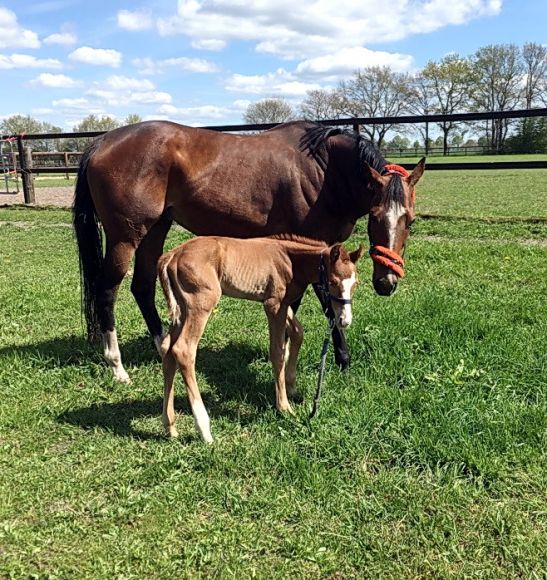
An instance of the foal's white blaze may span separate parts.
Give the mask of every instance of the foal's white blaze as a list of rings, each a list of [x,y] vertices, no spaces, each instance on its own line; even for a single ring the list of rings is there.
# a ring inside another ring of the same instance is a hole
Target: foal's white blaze
[[[207,412],[204,406],[202,401],[197,401],[195,400],[191,402],[192,411],[194,418],[196,427],[199,431],[203,438],[207,443],[212,443],[213,439],[210,430],[210,420]]]
[[[354,285],[356,281],[356,275],[354,271],[350,277],[342,281],[342,298],[347,300],[351,299],[351,292]],[[351,304],[344,304],[340,318],[341,320],[341,324],[345,327],[349,326],[352,322],[352,311]]]
[[[124,368],[121,359],[121,354],[119,348],[116,329],[103,333],[103,345],[105,358],[112,369],[116,380],[127,383],[131,382],[128,374]]]

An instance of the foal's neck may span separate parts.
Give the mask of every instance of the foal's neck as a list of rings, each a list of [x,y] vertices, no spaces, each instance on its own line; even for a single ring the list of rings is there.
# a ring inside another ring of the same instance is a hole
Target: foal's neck
[[[328,246],[306,246],[302,245],[297,247],[292,247],[287,250],[293,266],[293,276],[294,280],[307,284],[319,282],[320,276],[321,257],[322,253],[326,264],[328,254]]]

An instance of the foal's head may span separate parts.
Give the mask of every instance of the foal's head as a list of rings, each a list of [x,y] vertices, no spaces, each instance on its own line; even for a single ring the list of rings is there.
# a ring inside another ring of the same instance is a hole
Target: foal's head
[[[402,255],[411,225],[415,217],[414,207],[415,187],[424,172],[425,164],[425,157],[418,164],[411,173],[396,165],[386,165],[384,172],[380,173],[371,167],[367,166],[373,189],[373,198],[369,216],[368,229],[369,238],[371,245],[370,253],[374,262],[373,277],[373,284],[377,293],[381,295],[390,295],[395,291],[399,278],[404,276],[404,263]]]
[[[336,244],[330,248],[327,270],[327,279],[331,305],[335,315],[335,323],[340,328],[346,328],[352,323],[352,317],[351,302],[357,279],[356,263],[361,258],[364,253],[364,246],[361,244],[358,249],[352,252],[348,252],[342,244]]]

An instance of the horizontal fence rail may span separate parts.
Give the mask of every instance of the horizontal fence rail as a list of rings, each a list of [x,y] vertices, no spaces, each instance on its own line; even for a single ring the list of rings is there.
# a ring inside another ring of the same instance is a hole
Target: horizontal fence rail
[[[341,126],[352,127],[354,131],[359,132],[362,125],[387,125],[464,122],[542,117],[547,117],[547,108],[501,111],[422,115],[413,115],[394,117],[366,117],[320,120],[316,123],[329,126]],[[11,135],[1,136],[0,140],[16,142],[17,153],[14,157],[14,169],[22,178],[25,203],[34,203],[34,191],[33,174],[75,174],[79,167],[67,163],[63,166],[33,167],[33,157],[37,152],[32,153],[30,147],[25,147],[24,141],[86,138],[96,138],[107,131],[90,131],[92,132],[46,133]],[[428,170],[473,170],[514,169],[547,169],[547,161],[538,160],[536,161],[511,161],[432,163],[428,164]],[[269,130],[280,123],[204,126],[199,128],[223,132],[251,132]],[[65,159],[81,156],[81,152],[44,152],[43,156],[57,156]],[[402,163],[406,169],[412,169],[414,164]],[[414,148],[408,148],[409,156]],[[392,154],[397,154],[399,150],[394,150]],[[15,158],[20,162],[18,167]],[[386,151],[387,156],[392,152]]]

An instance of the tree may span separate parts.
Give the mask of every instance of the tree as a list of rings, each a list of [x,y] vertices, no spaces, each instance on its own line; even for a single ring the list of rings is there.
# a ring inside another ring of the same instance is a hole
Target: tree
[[[519,104],[524,70],[519,48],[513,44],[488,45],[477,50],[472,60],[475,87],[473,98],[475,106],[478,110],[491,111],[501,111],[512,110]],[[510,121],[506,119],[494,119],[486,123],[486,134],[491,148],[498,152],[502,150],[508,131]]]
[[[308,91],[305,98],[300,106],[300,111],[303,118],[311,121],[334,119],[341,113],[341,105],[339,95],[335,90],[316,89]]]
[[[47,133],[58,133],[63,132],[61,128],[50,123],[39,121],[30,116],[14,115],[3,120],[0,124],[0,133],[4,135],[34,134]],[[36,151],[54,151],[57,147],[57,141],[50,139],[44,139],[42,140],[33,140],[31,144],[32,149]]]
[[[124,127],[126,125],[130,125],[139,123],[143,121],[142,117],[138,114],[132,113],[133,114],[129,114],[124,120],[123,123]]]
[[[419,115],[427,115],[432,114],[435,110],[435,90],[433,80],[425,76],[420,72],[413,77],[411,81],[410,96],[408,103],[410,112]],[[429,122],[426,122],[422,125],[418,125],[417,129],[421,135],[423,140],[425,153],[427,155],[429,151]]]
[[[73,127],[73,131],[77,133],[83,132],[108,131],[118,128],[121,124],[115,119],[105,115],[100,118],[93,114],[90,114],[79,123]],[[92,138],[76,138],[68,141],[67,144],[67,150],[72,151],[83,151]]]
[[[341,114],[353,117],[374,117],[399,116],[408,111],[408,105],[410,90],[410,75],[395,72],[389,67],[371,66],[354,73],[353,78],[348,81],[342,81],[338,88],[341,110]],[[388,131],[401,131],[394,123],[385,125],[370,125],[362,127],[362,131],[372,141],[381,146]]]
[[[245,123],[250,124],[273,123],[281,123],[289,121],[295,118],[295,114],[292,108],[287,102],[282,99],[276,98],[270,98],[252,103],[248,106],[244,116]]]
[[[429,62],[423,70],[421,75],[432,91],[433,97],[431,103],[433,107],[432,112],[443,114],[451,114],[465,111],[470,103],[469,97],[471,91],[472,69],[469,60],[456,54],[446,55],[440,62]],[[443,121],[437,124],[443,133],[443,149],[444,155],[448,154],[449,137],[451,132],[461,125],[453,121]]]
[[[545,103],[545,95],[543,94],[547,88],[547,46],[536,43],[528,43],[523,46],[522,53],[522,58],[524,65],[525,77],[524,100],[526,108],[530,109],[539,101],[543,100]]]
[[[519,121],[517,130],[515,134],[507,139],[507,146],[510,151],[516,153],[547,153],[547,118],[539,118],[523,119]]]

